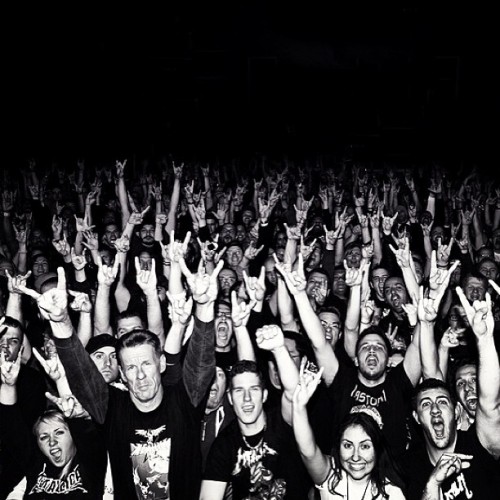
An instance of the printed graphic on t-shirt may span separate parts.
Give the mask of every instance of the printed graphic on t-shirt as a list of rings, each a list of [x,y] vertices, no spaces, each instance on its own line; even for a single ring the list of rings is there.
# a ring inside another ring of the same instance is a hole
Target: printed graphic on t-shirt
[[[252,500],[265,500],[267,499],[280,500],[284,499],[286,492],[286,483],[285,479],[275,478],[273,472],[266,468],[263,464],[263,459],[269,455],[277,455],[277,452],[269,446],[266,442],[261,442],[259,445],[251,449],[239,448],[237,454],[237,461],[232,474],[235,476],[239,474],[244,470],[248,470],[250,477],[249,493]]]
[[[131,443],[131,457],[133,469],[133,476],[138,498],[145,500],[155,499],[162,499],[167,500],[170,498],[169,489],[169,465],[171,449],[171,438],[160,439],[160,435],[165,430],[166,426],[162,426],[156,429],[137,429],[135,433],[141,441],[137,443]]]
[[[80,491],[87,494],[89,492],[83,487],[81,475],[79,469],[79,465],[76,465],[72,471],[63,479],[52,478],[47,476],[46,471],[46,464],[44,464],[43,469],[38,476],[35,484],[29,494],[44,493],[56,495],[57,494],[68,494],[76,491]]]
[[[469,489],[463,472],[458,475],[454,477],[450,485],[442,485],[442,498],[445,500],[454,500],[458,498],[462,499],[471,499],[475,495]]]

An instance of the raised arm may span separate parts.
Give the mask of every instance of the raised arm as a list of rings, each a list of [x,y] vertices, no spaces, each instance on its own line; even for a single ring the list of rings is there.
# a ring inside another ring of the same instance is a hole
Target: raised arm
[[[110,316],[110,289],[118,273],[119,260],[116,258],[112,267],[103,264],[100,255],[97,256],[98,272],[97,277],[98,285],[95,304],[94,319],[94,324],[95,334],[98,335],[104,333],[111,333]]]
[[[500,370],[499,357],[495,347],[494,336],[494,321],[490,294],[486,292],[485,301],[475,301],[471,306],[461,288],[457,286],[456,290],[460,300],[466,312],[468,321],[476,338],[479,360],[477,372],[477,382],[478,402],[475,422],[478,439],[486,450],[497,459],[500,457]],[[497,284],[489,280],[498,294],[500,289]]]
[[[151,269],[142,269],[138,257],[135,257],[136,278],[136,282],[143,292],[146,298],[147,313],[148,329],[159,337],[162,350],[165,343],[165,337],[160,302],[157,291],[156,263],[155,259],[151,260]]]
[[[24,287],[22,292],[36,299],[42,316],[49,321],[59,355],[67,374],[72,391],[84,407],[98,424],[104,423],[108,405],[108,386],[79,340],[74,334],[67,307],[66,280],[63,267],[57,269],[58,275],[58,282],[57,287],[49,290],[43,294]]]
[[[313,309],[306,293],[306,282],[303,267],[303,260],[300,253],[297,271],[291,272],[287,271],[281,263],[276,262],[276,268],[283,276],[290,292],[293,296],[298,310],[301,321],[312,345],[317,362],[320,366],[324,368],[323,377],[327,385],[331,384],[338,370],[338,360],[331,345],[327,341],[320,321]]]
[[[283,332],[277,325],[267,325],[257,330],[256,335],[257,346],[262,349],[272,352],[275,359],[282,386],[284,390],[281,403],[281,409],[283,420],[292,426],[292,405],[293,395],[299,381],[299,372],[286,347]]]
[[[294,392],[293,399],[293,408],[292,417],[293,429],[295,437],[302,460],[307,470],[313,481],[317,485],[323,483],[328,475],[330,468],[328,457],[322,453],[315,440],[313,432],[308,418],[307,405],[309,401],[320,382],[322,369],[316,374],[308,372],[305,368],[305,360],[301,364],[299,382]]]
[[[244,303],[246,302],[238,302],[236,291],[233,290],[231,294],[231,301],[232,305],[231,310],[231,314],[233,325],[237,348],[237,352],[238,360],[247,360],[256,361],[253,345],[247,328],[247,324],[252,310],[256,302]]]

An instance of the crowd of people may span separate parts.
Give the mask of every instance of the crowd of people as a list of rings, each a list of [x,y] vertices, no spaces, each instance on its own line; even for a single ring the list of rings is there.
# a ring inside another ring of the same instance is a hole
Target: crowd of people
[[[131,166],[125,160],[101,167],[78,160],[73,168],[46,167],[33,161],[4,181],[1,193],[0,265],[0,499],[90,498],[200,500],[255,499],[493,499],[500,490],[500,274],[500,184],[475,169],[456,173],[435,164],[421,168],[375,170],[346,160],[333,166],[299,166],[289,161],[252,163],[246,168],[162,161]]]

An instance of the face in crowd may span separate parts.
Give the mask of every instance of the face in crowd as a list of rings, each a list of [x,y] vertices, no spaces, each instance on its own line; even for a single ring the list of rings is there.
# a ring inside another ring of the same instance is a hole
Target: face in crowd
[[[237,281],[237,276],[234,270],[230,269],[222,269],[219,274],[217,280],[218,278],[219,289],[223,296],[229,296],[233,288]]]
[[[487,289],[484,283],[481,279],[471,276],[465,280],[464,287],[464,293],[470,303],[472,303],[477,300],[482,301],[484,300]]]
[[[244,372],[234,376],[231,381],[229,394],[228,394],[231,405],[232,404],[234,412],[239,422],[246,425],[251,425],[256,423],[264,417],[263,404],[267,399],[268,391],[263,388],[262,381],[256,373],[250,372]]]
[[[152,224],[143,224],[139,232],[139,236],[143,244],[144,245],[149,247],[153,245],[154,243],[155,226]]]
[[[132,316],[118,319],[117,324],[117,337],[119,338],[128,333],[132,331],[137,330],[144,329],[145,326],[142,320],[139,316]]]
[[[374,381],[381,379],[386,372],[389,356],[387,345],[383,338],[378,333],[370,333],[363,337],[358,344],[355,362],[361,375],[367,380]]]
[[[402,278],[398,277],[390,277],[386,279],[384,286],[384,294],[386,302],[394,312],[399,313],[403,313],[404,311],[402,306],[408,302],[408,295],[406,287]]]
[[[318,272],[314,271],[307,277],[306,293],[310,299],[314,299],[315,302],[320,306],[324,304],[329,293],[328,279],[325,274]]]
[[[36,440],[39,448],[42,453],[54,467],[62,468],[69,464],[76,454],[76,447],[69,429],[62,415],[57,413],[50,417],[42,417],[37,423],[35,431]]]
[[[114,241],[120,237],[120,230],[116,224],[112,223],[105,226],[104,231],[102,238],[102,244],[109,248],[114,248],[113,245]]]
[[[233,333],[233,325],[231,317],[231,309],[229,305],[225,304],[219,304],[215,316],[215,342],[216,350],[220,352],[225,352],[230,350]]]
[[[425,442],[437,449],[444,449],[453,443],[456,433],[456,410],[450,395],[446,389],[441,387],[427,388],[419,393],[416,402],[416,408],[414,413],[414,417],[423,429]]]
[[[339,453],[340,457],[340,464],[342,468],[348,475],[357,480],[361,480],[370,476],[375,468],[376,460],[376,455],[374,445],[370,437],[361,425],[351,425],[345,429],[341,437]]]
[[[473,364],[465,364],[457,369],[455,376],[455,390],[459,401],[470,418],[475,418],[478,400],[477,393],[477,384],[476,380],[477,374],[477,367]]]
[[[90,357],[105,380],[108,384],[116,381],[119,374],[118,364],[115,347],[109,346],[104,346],[90,354]]]
[[[35,258],[32,265],[32,274],[34,278],[36,278],[41,275],[49,272],[49,266],[48,259],[44,256],[40,255],[36,257]]]
[[[227,386],[227,378],[225,373],[223,369],[219,367],[216,367],[216,372],[214,381],[211,386],[207,403],[206,409],[206,413],[209,413],[219,408],[223,401]]]
[[[0,331],[5,329],[5,333],[0,337],[0,351],[5,353],[6,360],[11,362],[16,360],[19,354],[23,341],[23,335],[22,331],[18,328],[10,326],[1,326]]]
[[[161,378],[161,374],[166,370],[166,361],[163,354],[159,355],[151,344],[146,343],[124,348],[120,350],[120,372],[123,380],[126,384],[131,398],[134,403],[149,405],[160,402],[163,396]]]
[[[332,290],[333,294],[341,298],[345,298],[347,290],[347,287],[345,279],[345,269],[335,269],[333,273],[333,277]]]
[[[344,252],[344,257],[347,262],[348,267],[353,268],[359,268],[362,259],[362,255],[361,248],[357,246],[354,246]]]
[[[333,347],[336,345],[340,335],[341,322],[338,314],[334,312],[320,312],[319,317],[327,342]]]
[[[386,281],[390,276],[388,270],[384,268],[377,268],[372,271],[370,283],[373,289],[378,300],[385,302],[384,286]]]

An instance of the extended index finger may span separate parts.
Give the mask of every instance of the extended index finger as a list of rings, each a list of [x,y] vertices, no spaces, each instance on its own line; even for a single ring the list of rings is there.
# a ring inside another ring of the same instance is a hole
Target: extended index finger
[[[65,272],[63,267],[58,267],[57,270],[58,279],[57,284],[57,289],[66,291],[66,277]]]
[[[474,315],[474,311],[463,291],[461,287],[457,285],[456,290],[456,292],[458,296],[461,303],[465,310],[470,323],[471,323],[473,315]]]

